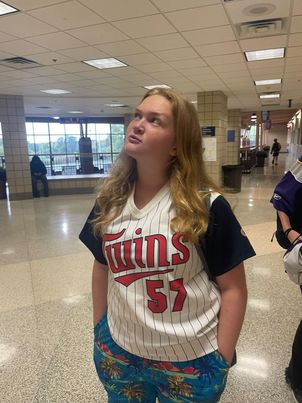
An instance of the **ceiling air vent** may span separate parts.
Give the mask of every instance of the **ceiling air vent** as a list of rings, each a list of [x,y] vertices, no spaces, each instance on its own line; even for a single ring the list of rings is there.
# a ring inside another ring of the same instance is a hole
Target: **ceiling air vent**
[[[260,20],[256,21],[241,23],[236,26],[238,34],[240,39],[244,39],[253,38],[276,35],[285,34],[287,30],[287,18],[279,18],[277,19]]]
[[[32,60],[24,58],[25,57],[11,57],[13,58],[9,58],[0,60],[0,65],[16,69],[24,69],[29,68],[42,66],[40,64]]]

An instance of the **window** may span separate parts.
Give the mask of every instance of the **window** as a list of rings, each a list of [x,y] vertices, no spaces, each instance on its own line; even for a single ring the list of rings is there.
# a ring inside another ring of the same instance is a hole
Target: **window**
[[[94,173],[107,173],[124,145],[124,129],[123,118],[84,118],[79,121],[71,123],[67,118],[55,122],[48,118],[27,118],[26,125],[29,158],[31,159],[32,155],[38,154],[45,163],[48,173],[53,175],[68,174],[80,174],[86,172],[82,172],[80,151],[79,146],[79,141],[83,135],[91,138],[91,157],[94,169]]]

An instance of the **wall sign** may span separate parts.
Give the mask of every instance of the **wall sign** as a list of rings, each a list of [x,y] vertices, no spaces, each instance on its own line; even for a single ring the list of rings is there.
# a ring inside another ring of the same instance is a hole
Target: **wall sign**
[[[211,136],[211,137],[215,136],[215,126],[208,126],[204,127],[201,127],[201,132],[202,136]]]
[[[227,142],[235,142],[235,130],[227,130]]]

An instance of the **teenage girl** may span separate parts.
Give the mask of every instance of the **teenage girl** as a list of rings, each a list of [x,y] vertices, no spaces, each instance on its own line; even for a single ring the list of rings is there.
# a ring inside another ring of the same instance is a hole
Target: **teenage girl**
[[[206,175],[202,155],[202,144],[197,113],[193,105],[173,90],[154,89],[147,92],[138,106],[127,130],[123,151],[100,190],[94,207],[79,237],[95,256],[92,284],[94,327],[94,360],[99,377],[108,394],[109,402],[178,402],[217,402],[224,389],[228,372],[234,358],[235,348],[245,314],[247,295],[243,261],[255,253],[226,200],[220,194],[208,191],[216,187]],[[202,248],[210,272],[210,277],[199,254]],[[204,200],[209,200],[210,195],[210,212]]]

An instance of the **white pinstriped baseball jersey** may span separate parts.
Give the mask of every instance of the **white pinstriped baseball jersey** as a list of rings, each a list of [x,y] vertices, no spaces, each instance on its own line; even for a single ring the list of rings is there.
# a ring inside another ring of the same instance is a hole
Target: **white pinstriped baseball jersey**
[[[214,283],[209,281],[194,245],[185,241],[179,234],[171,232],[170,223],[176,212],[171,207],[169,187],[165,186],[159,192],[145,207],[140,210],[135,206],[132,193],[121,215],[109,225],[103,238],[103,249],[109,268],[108,301],[108,322],[113,339],[124,349],[134,354],[151,359],[171,361],[186,361],[205,355],[217,349],[217,328],[220,305],[220,293]]]

